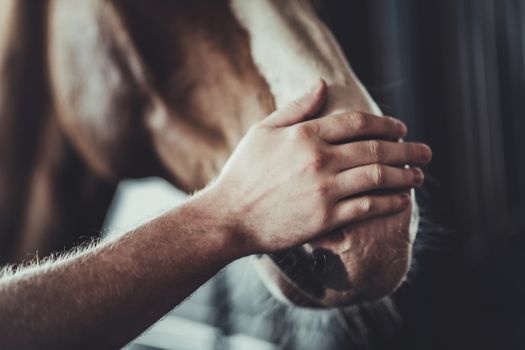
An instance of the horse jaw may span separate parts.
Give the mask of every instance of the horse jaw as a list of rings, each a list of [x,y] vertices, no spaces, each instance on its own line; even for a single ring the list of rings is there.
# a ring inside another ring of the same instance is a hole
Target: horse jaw
[[[299,251],[291,252],[293,263],[288,272],[286,266],[276,266],[275,261],[288,258],[283,255],[273,261],[265,256],[254,262],[263,282],[278,299],[285,300],[297,305],[312,307],[336,307],[380,298],[394,291],[405,280],[411,261],[412,247],[418,228],[418,213],[415,197],[412,190],[413,206],[407,210],[376,225],[377,232],[369,232],[367,224],[340,230],[328,238],[304,245]],[[249,34],[252,57],[257,67],[269,86],[277,108],[285,105],[321,77],[328,84],[328,99],[321,114],[360,111],[381,115],[381,111],[354,74],[331,33],[320,20],[307,0],[291,0],[286,2],[275,0],[231,0],[230,4],[234,14]],[[340,265],[338,276],[330,276],[330,271],[321,273],[311,266],[315,262],[314,251],[332,253],[333,264]],[[327,285],[326,281],[336,279],[349,281],[348,285]],[[323,289],[317,288],[316,283],[324,284]],[[302,266],[299,270],[293,267]]]

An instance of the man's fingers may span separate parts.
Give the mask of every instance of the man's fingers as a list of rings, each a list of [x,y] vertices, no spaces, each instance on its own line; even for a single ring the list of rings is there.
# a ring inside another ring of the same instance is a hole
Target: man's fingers
[[[307,93],[293,101],[283,108],[271,114],[265,121],[267,123],[275,127],[280,127],[289,126],[301,122],[310,118],[320,109],[326,97],[326,83],[322,80],[318,80],[310,89]]]
[[[411,202],[411,198],[409,193],[405,192],[387,195],[372,195],[355,197],[338,202],[334,208],[331,226],[334,227],[338,227],[351,224],[363,220],[396,213],[401,211],[407,208]]]
[[[370,191],[388,189],[407,189],[413,187],[418,187],[422,185],[424,178],[423,172],[418,168],[409,168],[411,169],[393,167],[376,164],[359,167],[344,171],[336,175],[334,181],[334,188],[335,194],[338,198],[342,198]]]
[[[338,143],[352,140],[358,138],[376,138],[392,140],[396,140],[405,136],[407,131],[406,126],[400,121],[396,119],[388,117],[381,117],[365,113],[355,112],[336,114],[310,121],[308,123],[313,124],[318,131],[318,136],[324,140],[331,143]]]
[[[337,164],[339,170],[348,169],[376,163],[395,166],[412,165],[423,165],[429,163],[432,157],[432,151],[427,145],[420,143],[405,143],[384,141],[370,140],[332,146],[330,148],[333,153],[334,164]]]

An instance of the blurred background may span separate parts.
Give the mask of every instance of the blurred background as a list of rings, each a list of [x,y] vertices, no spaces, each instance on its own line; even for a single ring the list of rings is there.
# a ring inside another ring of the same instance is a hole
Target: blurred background
[[[409,139],[427,142],[434,150],[434,160],[428,169],[426,186],[418,192],[423,219],[415,253],[415,263],[408,282],[390,298],[376,304],[337,310],[315,311],[293,308],[280,304],[271,297],[249,267],[250,258],[239,260],[221,272],[181,305],[128,346],[129,350],[152,349],[232,349],[525,349],[525,162],[525,0],[450,0],[432,1],[410,0],[325,0],[316,2],[319,13],[336,36],[355,72],[385,113],[401,118],[409,125]],[[186,197],[160,178],[140,179],[121,182],[104,225],[104,234],[124,231],[172,207]]]

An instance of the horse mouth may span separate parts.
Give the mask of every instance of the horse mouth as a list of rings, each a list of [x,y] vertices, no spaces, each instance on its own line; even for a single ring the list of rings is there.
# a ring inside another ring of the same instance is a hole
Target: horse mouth
[[[288,278],[302,291],[315,299],[322,300],[325,296],[327,288],[342,292],[348,291],[352,288],[352,284],[349,279],[346,269],[340,257],[328,249],[318,248],[309,253],[302,247],[298,247],[287,251],[271,254],[270,258],[284,274]]]
[[[345,267],[340,257],[327,249],[319,248],[309,252],[303,247],[299,247],[277,253],[259,256],[256,266],[264,284],[273,295],[280,301],[297,306],[312,308],[323,308],[339,306],[341,297],[354,299],[355,295]]]
[[[365,245],[365,249],[348,250],[343,252],[324,247],[307,244],[299,247],[268,255],[260,255],[256,261],[255,266],[263,283],[274,297],[283,302],[296,306],[315,308],[322,308],[341,307],[379,300],[393,293],[404,281],[410,265],[410,260],[411,249],[407,241],[398,241],[398,249],[386,249],[385,245],[391,247],[392,241],[387,241],[375,246]]]
[[[270,255],[263,255],[258,257],[255,266],[263,283],[269,291],[277,300],[294,306],[310,308],[326,308],[341,307],[380,300],[394,292],[404,279],[408,269],[402,269],[396,273],[394,278],[385,281],[380,277],[381,282],[377,284],[360,281],[352,282],[340,257],[329,250],[323,249],[308,254],[302,247]]]

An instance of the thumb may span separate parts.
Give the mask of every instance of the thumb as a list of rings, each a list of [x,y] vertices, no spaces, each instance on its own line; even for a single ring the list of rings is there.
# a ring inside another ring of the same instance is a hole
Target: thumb
[[[276,127],[280,127],[289,126],[303,121],[314,115],[321,107],[326,97],[326,83],[320,78],[305,94],[289,103],[284,108],[277,110],[266,119],[267,122]]]

